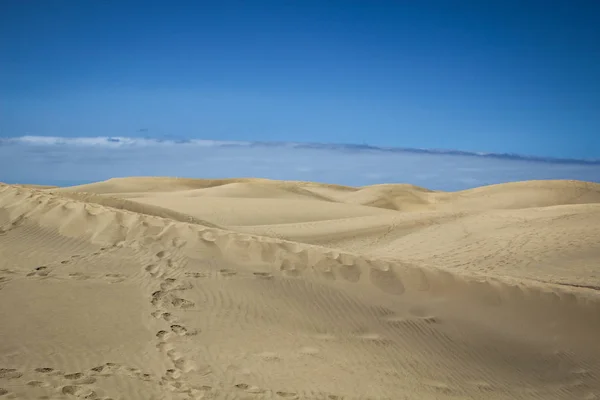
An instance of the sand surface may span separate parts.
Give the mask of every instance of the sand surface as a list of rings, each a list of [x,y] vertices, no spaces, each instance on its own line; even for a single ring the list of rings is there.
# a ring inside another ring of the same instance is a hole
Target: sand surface
[[[0,184],[0,399],[121,399],[126,400],[201,399],[412,399],[600,399],[600,184],[574,181],[530,181],[489,186],[455,193],[439,192],[408,185],[380,185],[358,188],[303,182],[287,182],[252,179],[206,180],[165,178],[123,178],[68,188]]]

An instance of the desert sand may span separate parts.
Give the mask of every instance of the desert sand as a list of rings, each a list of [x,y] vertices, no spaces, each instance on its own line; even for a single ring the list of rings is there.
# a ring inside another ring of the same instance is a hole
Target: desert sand
[[[600,184],[575,181],[533,181],[502,184],[449,193],[396,183],[358,188],[314,183],[243,179],[215,180],[164,178],[121,178],[74,187],[62,188],[27,185],[0,185],[0,398],[31,399],[335,399],[600,399]]]

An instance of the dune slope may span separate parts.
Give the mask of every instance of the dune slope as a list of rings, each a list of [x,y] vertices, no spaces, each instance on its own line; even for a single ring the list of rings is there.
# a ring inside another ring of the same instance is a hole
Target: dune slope
[[[0,395],[9,398],[180,399],[600,399],[600,185],[563,181],[521,182],[452,193],[437,192],[408,185],[381,185],[357,188],[312,183],[259,180],[200,180],[165,178],[126,178],[69,188],[47,188],[0,185]]]

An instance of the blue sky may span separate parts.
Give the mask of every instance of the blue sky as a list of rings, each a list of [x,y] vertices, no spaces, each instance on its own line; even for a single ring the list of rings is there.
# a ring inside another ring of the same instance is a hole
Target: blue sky
[[[0,136],[46,135],[59,136],[172,136],[224,140],[262,140],[324,142],[517,153],[553,157],[600,158],[600,1],[432,1],[276,0],[234,1],[89,1],[3,0],[0,4]]]
[[[253,176],[287,179],[315,180],[358,185],[387,182],[408,182],[436,189],[456,190],[488,183],[528,179],[565,179],[600,180],[600,163],[556,163],[546,158],[600,159],[600,2],[594,1],[365,0],[143,1],[1,0],[0,9],[0,181],[67,185],[125,175],[168,175],[202,177]],[[542,157],[543,161],[452,154],[400,152],[330,146],[317,149],[295,147],[288,142],[368,144],[372,146],[460,150],[470,152],[511,153]],[[247,144],[230,146],[222,141],[279,142],[278,146]],[[163,142],[165,138],[186,139],[186,143]],[[205,139],[210,141],[190,143],[189,139]]]

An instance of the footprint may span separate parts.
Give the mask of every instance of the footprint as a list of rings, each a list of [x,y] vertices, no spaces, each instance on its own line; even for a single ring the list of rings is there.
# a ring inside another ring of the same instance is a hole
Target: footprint
[[[186,360],[182,358],[178,358],[172,357],[172,361],[174,365],[177,369],[186,373],[187,373],[195,369],[195,365],[193,362]]]
[[[165,296],[165,293],[162,291],[156,291],[151,294],[151,304],[155,306],[158,305]]]
[[[198,272],[186,272],[185,275],[186,276],[194,278],[202,278],[206,277],[206,274]]]
[[[133,367],[126,367],[126,370],[130,373],[134,375],[137,375],[141,373],[141,370],[137,368]]]
[[[187,335],[188,331],[184,326],[175,324],[176,325],[171,325],[171,330],[178,335],[182,336]]]
[[[277,391],[276,394],[281,397],[291,399],[296,399],[298,398],[298,394],[293,392]]]
[[[219,271],[221,275],[226,277],[233,276],[237,274],[237,271],[236,271],[229,269],[222,269]]]
[[[45,367],[39,367],[41,368],[36,368],[35,371],[41,373],[47,374],[53,372],[54,370],[53,368]]]
[[[156,332],[156,337],[160,339],[165,339],[165,338],[168,334],[168,332],[164,330],[163,330]]]
[[[156,346],[157,349],[162,352],[167,352],[170,350],[174,349],[174,347],[172,344],[162,341],[164,342],[159,342]]]
[[[3,396],[9,393],[9,391],[3,388],[0,388],[0,396]]]
[[[267,272],[253,272],[254,275],[259,278],[266,279],[272,279],[273,277],[273,275],[271,273]]]
[[[152,292],[151,297],[151,304],[155,306],[166,303],[166,302],[170,302],[172,306],[183,309],[190,308],[194,307],[196,305],[193,302],[180,298],[174,296],[163,290]]]
[[[50,270],[49,272],[48,267],[44,266],[40,266],[33,269],[35,270],[27,274],[27,276],[35,276],[35,275],[44,277],[49,275]]]
[[[172,302],[171,302],[173,306],[178,308],[185,309],[194,307],[196,305],[192,302],[181,298],[173,298]]]
[[[152,379],[152,375],[147,373],[142,373],[138,375],[138,378],[145,381],[151,381]]]
[[[176,380],[180,378],[182,373],[175,369],[168,369],[165,374],[165,377],[169,380]]]
[[[61,392],[64,394],[86,399],[94,399],[97,397],[96,393],[92,390],[88,388],[83,387],[76,385],[69,385],[62,387]]]
[[[174,320],[175,320],[175,318],[171,313],[165,312],[160,316],[167,322],[170,322]]]
[[[103,365],[101,365],[91,368],[92,375],[100,374],[99,376],[103,376],[105,377],[110,376],[114,373],[119,371],[122,367],[115,363],[108,362]],[[78,384],[90,384],[95,383],[96,379],[92,376],[86,376],[82,373],[83,377],[73,383]]]
[[[166,254],[165,251],[160,251],[155,254],[155,255],[157,258],[162,259],[165,255]]]
[[[159,270],[160,267],[158,265],[154,264],[150,264],[145,267],[145,270],[151,274],[156,274]]]
[[[243,390],[249,393],[258,394],[266,392],[266,390],[258,387],[256,386],[252,386],[245,383],[241,383],[234,385],[237,389]]]
[[[210,391],[214,388],[211,386],[207,385],[204,385],[200,386],[192,386],[192,389],[200,391]]]
[[[160,287],[162,290],[166,290],[170,288],[174,285],[175,281],[175,279],[171,278],[167,278],[160,284]]]
[[[0,368],[0,379],[16,379],[21,378],[23,374],[17,370],[16,369],[6,368]]]
[[[82,378],[84,376],[83,373],[79,372],[78,373],[66,374],[63,376],[67,379],[73,380]]]
[[[156,310],[151,313],[151,316],[158,319],[162,319],[166,321],[167,322],[172,322],[176,319],[172,314],[168,312],[164,312],[163,310]]]
[[[121,368],[118,364],[110,362],[108,362],[104,364],[105,370],[108,371],[114,372],[120,369]]]
[[[184,383],[179,381],[177,381],[174,379],[169,379],[173,382],[169,385],[168,386],[169,390],[176,392],[184,392],[188,389],[184,388]]]

